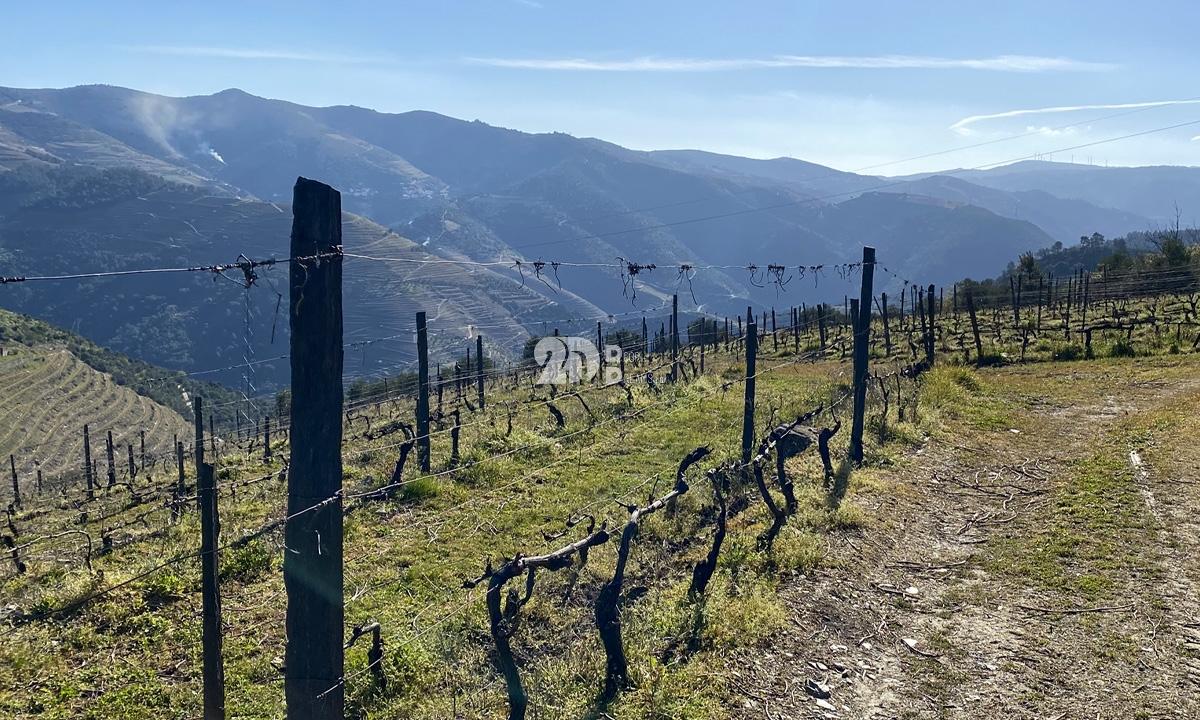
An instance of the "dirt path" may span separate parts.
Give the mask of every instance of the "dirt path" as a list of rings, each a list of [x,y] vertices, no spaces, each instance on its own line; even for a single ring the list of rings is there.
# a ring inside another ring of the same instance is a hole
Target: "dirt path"
[[[880,489],[854,497],[873,519],[861,535],[833,539],[836,566],[798,580],[783,592],[794,622],[767,656],[746,657],[744,718],[1132,718],[1200,717],[1196,683],[1200,678],[1200,449],[1196,449],[1200,387],[1195,362],[1129,361],[1032,366],[984,374],[987,415],[962,417],[960,431],[931,438],[879,479]]]

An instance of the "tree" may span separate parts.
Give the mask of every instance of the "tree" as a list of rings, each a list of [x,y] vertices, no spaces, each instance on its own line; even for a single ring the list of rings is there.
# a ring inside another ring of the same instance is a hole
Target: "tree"
[[[1020,255],[1016,270],[1021,274],[1032,279],[1037,279],[1041,277],[1042,273],[1036,258],[1032,252],[1027,252]]]

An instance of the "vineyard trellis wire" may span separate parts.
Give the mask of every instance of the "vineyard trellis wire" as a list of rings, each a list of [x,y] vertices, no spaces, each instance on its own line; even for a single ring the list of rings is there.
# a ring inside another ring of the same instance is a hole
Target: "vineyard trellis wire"
[[[588,416],[593,414],[582,397],[605,396],[621,397],[620,390],[629,396],[629,411],[614,415],[607,420],[579,419],[586,424],[578,429],[551,431],[538,439],[436,471],[420,472],[389,483],[376,484],[352,490],[339,486],[336,490],[297,508],[289,507],[281,518],[271,519],[237,535],[234,539],[211,543],[211,549],[178,554],[110,585],[102,587],[67,604],[49,608],[43,612],[8,616],[11,626],[4,635],[10,635],[28,624],[71,614],[90,603],[162,571],[191,561],[219,557],[221,553],[244,547],[277,531],[287,532],[310,517],[336,508],[339,517],[382,499],[389,491],[434,480],[440,481],[466,475],[486,463],[500,463],[508,458],[535,450],[534,446],[545,447],[568,443],[576,439],[593,435],[610,426],[622,426],[631,419],[646,416],[645,424],[663,421],[668,415],[654,417],[652,411],[667,408],[683,409],[680,398],[691,404],[699,403],[716,393],[725,393],[737,386],[752,387],[752,381],[769,373],[822,358],[847,357],[852,349],[866,358],[878,353],[877,338],[873,337],[871,305],[878,301],[867,291],[867,305],[846,303],[848,312],[838,312],[823,305],[814,313],[801,315],[794,307],[789,318],[778,326],[774,324],[774,311],[760,320],[753,311],[737,319],[739,326],[745,321],[744,330],[736,333],[727,323],[725,332],[720,332],[714,322],[711,337],[703,329],[695,342],[686,344],[679,355],[665,351],[657,354],[642,346],[642,353],[630,361],[635,372],[646,377],[645,388],[640,391],[654,399],[635,408],[629,388],[599,385],[572,392],[553,393],[548,397],[533,397],[519,406],[531,416],[556,402],[579,402]],[[861,374],[856,362],[851,390],[840,388],[821,409],[828,413],[855,397],[860,389],[865,394],[874,382],[878,387],[892,380],[916,381],[932,362],[932,346],[939,340],[943,347],[956,333],[961,337],[966,331],[950,330],[958,327],[961,314],[957,307],[947,314],[943,306],[944,296],[937,303],[936,318],[933,310],[935,303],[932,291],[906,282],[905,287],[915,293],[914,312],[890,317],[884,309],[880,318],[885,333],[891,330],[889,322],[895,319],[897,336],[909,340],[909,364],[887,374]],[[750,478],[775,523],[782,518],[785,523],[790,509],[788,482],[782,471],[784,451],[778,448],[782,440],[808,435],[796,432],[802,422],[810,422],[817,415],[804,412],[796,422],[775,426],[763,436],[754,422],[750,422],[751,434],[748,440],[759,449],[749,460],[724,462],[711,469],[710,483],[713,487],[714,503],[720,503],[725,494],[727,484],[749,484]],[[349,453],[383,453],[401,448],[417,440],[426,440],[469,428],[479,428],[508,414],[508,409],[490,402],[488,414],[480,408],[475,419],[449,427],[431,427],[427,433],[397,441],[390,440],[349,450],[341,445],[352,436],[342,432],[346,409],[351,412],[375,410],[378,416],[385,404],[410,395],[397,388],[394,395],[389,393],[363,398],[363,404],[346,403],[339,395],[337,412],[329,415],[337,418],[337,435],[334,440],[339,459],[346,459]],[[387,637],[400,642],[416,642],[469,608],[477,597],[469,592],[467,598],[433,623],[403,635],[389,628],[363,623],[355,625],[359,634],[367,633],[380,640],[373,640],[367,665],[347,674],[344,664],[339,667],[339,672],[321,687],[313,686],[309,698],[310,708],[323,708],[353,680],[369,672],[373,675],[381,669],[382,657],[373,649]],[[786,352],[789,339],[795,351],[785,361],[743,373],[712,386],[694,382],[704,374],[694,364],[696,354],[707,350],[714,355],[722,345],[733,358],[743,358],[749,365],[761,349],[765,356],[770,353],[769,345],[777,348],[781,338]],[[1077,284],[1072,278],[1066,295],[1036,306],[1030,301],[1013,303],[1018,326],[1031,319],[1040,307],[1049,315],[1065,313],[1068,301],[1076,308],[1103,301],[1119,302],[1144,297],[1133,290],[1116,291],[1121,277],[1110,278],[1109,291],[1097,290],[1095,294],[1087,295],[1090,282],[1103,283],[1081,277]],[[278,460],[268,463],[270,470],[246,479],[236,475],[262,465],[251,462],[222,466],[218,457],[214,457],[215,467],[228,472],[228,477],[215,482],[208,492],[233,494],[239,488],[276,479],[291,482],[297,466],[294,461],[278,465]],[[190,495],[180,491],[179,485],[172,481],[160,485],[142,484],[136,491],[151,502],[162,500],[162,506],[151,508],[148,512],[173,512],[199,499],[200,492]],[[596,533],[605,527],[603,517],[593,517],[583,538],[568,543],[569,552],[552,551],[523,557],[550,558],[534,565],[549,569],[577,556],[584,547],[593,548],[603,545]],[[661,479],[664,473],[660,471],[638,479],[632,487],[615,497],[605,496],[572,508],[557,519],[569,529],[581,527],[582,516],[591,513],[597,503],[605,503],[618,498],[626,498]],[[36,544],[54,544],[58,541],[87,535],[86,563],[93,561],[92,538],[86,531],[57,527],[54,532],[16,542],[16,530],[10,556],[15,560]],[[545,466],[534,470],[509,483],[496,486],[491,493],[474,495],[467,502],[481,506],[534,477],[551,465],[562,465],[574,458],[564,453]],[[507,634],[533,587],[531,583],[525,597],[500,608],[500,622],[494,624],[497,638]],[[196,439],[190,451],[197,464],[203,463],[206,445],[216,444],[217,433],[205,435],[203,418],[198,418]],[[92,516],[87,520],[106,523],[121,518],[121,513],[132,511],[145,514],[145,503],[135,503],[130,507]],[[339,551],[338,564],[372,563],[387,550],[386,546],[381,550],[343,557]],[[508,371],[486,369],[481,360],[477,371],[467,379],[500,380],[509,377]],[[1149,275],[1150,281],[1142,285],[1143,289],[1160,290],[1166,281],[1175,282],[1182,275]],[[230,448],[222,451],[234,455],[247,443],[235,433],[225,433],[223,437]],[[668,368],[680,370],[678,383],[652,381],[654,376]],[[405,533],[429,529],[438,519],[431,516],[425,523],[414,523],[405,527]],[[774,486],[767,484],[766,474],[773,456],[778,464]],[[818,446],[820,435],[836,430],[831,426],[810,431],[817,442],[809,442],[807,447]],[[452,411],[475,412],[469,405],[456,399],[448,405]],[[11,510],[8,514],[10,526],[32,519]],[[291,554],[310,555],[287,541],[284,552],[285,559]],[[520,564],[521,554],[499,559],[498,566]],[[670,502],[657,495],[643,507],[664,507]],[[618,691],[623,682],[620,671],[611,674],[613,692]],[[1070,316],[1064,318],[1067,331],[1081,332],[1088,329],[1078,323],[1072,327]],[[147,514],[121,521],[131,525],[146,524]],[[636,497],[620,501],[635,510],[643,508]],[[306,635],[289,635],[288,644],[305,644]],[[339,647],[344,644],[343,625],[338,622],[335,628]],[[110,488],[95,501],[102,505],[106,499],[118,497]],[[106,554],[120,551],[122,547],[115,544],[106,549],[102,543],[100,553]],[[340,384],[342,375],[340,367],[326,379]],[[287,424],[274,426],[277,432],[292,433],[295,428]],[[673,319],[670,334],[676,338],[681,331],[678,321]],[[342,262],[337,254],[317,254],[333,262]],[[727,522],[733,515],[726,510],[721,510],[716,514]],[[131,471],[128,490],[133,494],[136,477]],[[487,596],[489,605],[494,598],[499,605],[499,585],[495,593]],[[980,306],[991,309],[992,298],[982,298]],[[684,470],[676,473],[677,484],[672,493],[679,489]],[[371,433],[371,425],[356,439],[379,440],[362,436]],[[510,709],[516,718],[520,702],[514,701]],[[719,555],[720,547],[715,530],[713,546]],[[780,504],[773,499],[773,493],[781,494],[785,501]],[[992,317],[1000,332],[1007,332],[1000,321]],[[566,535],[542,538],[548,544]],[[864,260],[860,267],[883,267]],[[351,604],[343,598],[340,604],[342,612]],[[295,438],[289,436],[285,442],[294,449]],[[887,309],[887,299],[881,296],[879,306]],[[520,373],[510,377],[520,386]],[[302,355],[290,357],[294,361],[305,361]],[[984,332],[992,330],[985,317]],[[394,407],[401,416],[410,411]],[[352,430],[353,421],[345,421],[345,427]],[[747,402],[748,411],[754,412],[753,402]],[[747,390],[748,401],[753,399],[753,390]],[[348,345],[337,338],[338,343],[344,350]],[[881,357],[894,357],[889,349]],[[902,347],[897,362],[906,355]],[[611,616],[605,615],[605,622],[611,625]],[[741,417],[729,425],[736,428]],[[998,293],[994,299],[998,303],[1003,299]],[[415,622],[426,610],[414,615]],[[428,608],[439,607],[432,600]],[[769,542],[763,542],[764,550],[769,549]],[[1188,311],[1185,303],[1177,309]],[[79,501],[81,506],[88,506],[88,501]],[[484,532],[482,523],[475,530]],[[627,544],[624,553],[632,552]],[[856,404],[854,415],[860,415]],[[727,531],[719,529],[722,538]],[[957,293],[952,291],[951,303]],[[748,439],[743,432],[743,444]],[[528,571],[528,560],[523,568]]]

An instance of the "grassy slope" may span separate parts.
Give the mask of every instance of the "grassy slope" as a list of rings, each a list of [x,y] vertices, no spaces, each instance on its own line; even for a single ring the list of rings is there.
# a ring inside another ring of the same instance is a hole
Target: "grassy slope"
[[[612,499],[636,502],[669,488],[675,467],[684,454],[706,439],[721,460],[737,453],[742,396],[740,383],[724,390],[710,363],[709,374],[694,384],[657,395],[637,387],[633,409],[618,388],[587,394],[595,426],[576,399],[559,399],[568,427],[554,431],[545,407],[519,407],[511,436],[505,437],[504,409],[495,403],[487,420],[468,415],[463,433],[464,469],[452,476],[411,482],[397,501],[372,503],[348,515],[346,525],[347,623],[378,619],[385,629],[389,691],[381,697],[368,692],[365,674],[350,679],[352,703],[380,717],[466,715],[490,718],[503,703],[503,689],[490,665],[482,592],[461,590],[461,580],[479,573],[485,559],[552,548],[541,533],[558,531],[572,512],[588,511],[616,528],[626,515]],[[719,717],[732,691],[705,671],[732,647],[767,641],[784,616],[772,593],[780,579],[823,562],[824,533],[855,525],[860,517],[851,501],[831,509],[820,492],[801,488],[801,512],[779,540],[773,560],[754,550],[754,537],[765,521],[758,502],[734,520],[691,663],[662,661],[670,639],[684,642],[695,616],[682,597],[691,565],[706,550],[710,524],[701,511],[712,502],[699,473],[676,511],[651,518],[638,540],[626,584],[639,599],[626,610],[626,641],[640,689],[624,695],[612,710],[623,715]],[[194,617],[199,569],[191,560],[128,585],[59,621],[20,625],[0,664],[10,672],[0,704],[17,716],[41,710],[44,717],[188,717],[198,710],[199,628]],[[599,585],[612,572],[614,548],[596,549],[584,569],[542,575],[515,641],[536,705],[561,716],[585,715],[592,706],[603,660],[590,609]],[[282,713],[280,675],[272,661],[283,654],[280,537],[273,535],[223,555],[229,705],[241,716],[272,717]],[[28,576],[7,576],[2,594],[21,610],[53,609],[194,547],[198,532],[194,514],[167,528],[165,509],[143,526],[133,525],[116,531],[117,553],[95,561],[96,574],[31,553]],[[842,364],[794,364],[780,356],[780,369],[759,378],[760,424],[810,408],[831,392],[830,376],[846,373]],[[227,540],[278,515],[282,486],[274,476],[222,494],[222,532]],[[396,459],[390,440],[352,441],[346,455],[346,486],[353,489],[378,486]],[[226,484],[280,469],[226,454],[220,474]],[[65,526],[69,513],[55,512],[17,523],[31,534]],[[120,493],[98,499],[89,511],[96,517],[127,505],[127,495]],[[78,558],[78,542],[39,547],[41,554]],[[448,436],[434,436],[435,468],[447,462]],[[347,653],[351,673],[365,666],[363,649]],[[132,511],[100,523],[113,524],[131,516]],[[484,457],[522,448],[499,460]],[[65,645],[70,653],[47,652]]]
[[[733,359],[710,360],[710,372],[698,382],[657,396],[638,386],[632,410],[619,389],[589,392],[594,427],[578,402],[564,397],[557,404],[567,416],[566,430],[554,430],[543,407],[520,405],[524,397],[495,395],[487,417],[464,415],[464,469],[441,477],[414,480],[396,501],[371,503],[348,515],[346,525],[347,623],[379,620],[384,628],[387,693],[373,693],[367,685],[365,650],[355,647],[347,655],[350,705],[375,717],[496,717],[504,711],[503,687],[492,667],[481,591],[461,590],[461,580],[478,575],[485,559],[547,550],[565,541],[545,541],[572,512],[589,511],[615,528],[625,517],[613,498],[634,502],[665,489],[679,459],[701,441],[714,445],[714,461],[735,455],[742,393]],[[811,458],[796,463],[801,508],[768,558],[753,545],[766,520],[758,500],[734,522],[703,614],[684,600],[690,566],[706,548],[709,532],[703,513],[709,501],[698,472],[676,512],[653,516],[640,535],[626,580],[632,599],[624,610],[625,638],[637,687],[606,709],[594,704],[604,662],[590,610],[598,588],[613,570],[613,546],[596,549],[584,569],[542,574],[514,641],[534,707],[546,717],[724,717],[741,701],[742,682],[730,661],[743,649],[771,645],[789,617],[778,593],[801,573],[840,563],[829,544],[858,530],[866,517],[855,496],[898,486],[889,468],[924,431],[1007,431],[1017,409],[1002,394],[942,370],[928,383],[919,423],[870,424],[869,468],[855,473],[844,499],[822,492]],[[135,581],[68,615],[17,626],[0,652],[0,707],[18,717],[189,717],[197,714],[199,680],[198,567],[190,560]],[[278,533],[223,554],[228,706],[240,717],[275,717],[282,714],[283,594]],[[118,552],[95,561],[96,574],[55,560],[79,556],[78,543],[55,543],[27,556],[29,576],[5,576],[2,594],[18,611],[50,611],[196,547],[198,528],[194,513],[168,528],[162,512],[146,526],[131,525],[116,532]],[[222,530],[227,541],[280,514],[279,465],[229,453],[222,458]],[[763,360],[780,368],[759,378],[759,427],[815,405],[848,375],[844,362],[789,365],[787,355]],[[368,441],[353,437],[347,442],[345,484],[350,491],[378,486],[387,479],[397,451],[391,439]],[[66,527],[74,514],[60,510],[16,520],[30,534]],[[96,500],[91,513],[119,512],[128,499],[120,494]],[[446,433],[434,436],[435,468],[446,466],[449,441]],[[511,436],[505,434],[504,400],[520,404]],[[691,645],[695,653],[684,663],[679,650]],[[1079,492],[1096,493],[1084,475]],[[386,411],[409,417],[409,408],[388,407]],[[1037,561],[1028,546],[1015,554]],[[834,453],[842,454],[846,432],[842,432]]]

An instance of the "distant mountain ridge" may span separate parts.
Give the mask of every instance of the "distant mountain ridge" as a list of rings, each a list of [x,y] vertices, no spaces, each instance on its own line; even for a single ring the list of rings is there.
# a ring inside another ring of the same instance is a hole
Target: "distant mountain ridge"
[[[298,175],[320,179],[340,189],[354,246],[377,256],[408,259],[348,264],[348,330],[361,339],[410,328],[413,308],[430,308],[447,328],[447,350],[480,327],[500,351],[511,351],[550,320],[581,331],[600,317],[660,306],[676,292],[688,310],[730,315],[747,307],[829,300],[851,291],[850,281],[772,285],[747,265],[777,263],[791,266],[853,262],[871,241],[894,273],[929,283],[987,272],[1022,253],[1098,231],[1110,236],[1152,225],[1147,199],[1115,206],[1111,181],[1067,182],[1056,172],[968,173],[899,178],[858,175],[791,158],[760,160],[689,150],[643,152],[559,133],[532,134],[420,111],[391,114],[350,106],[315,108],[229,90],[206,96],[173,98],[110,86],[85,86],[60,90],[0,88],[0,268],[121,266],[188,260],[230,259],[243,252],[279,254],[286,249],[291,184]],[[29,288],[0,294],[0,304],[78,327],[89,337],[167,366],[186,369],[236,363],[245,353],[270,354],[265,322],[275,314],[272,298],[260,298],[254,337],[205,342],[208,332],[240,316],[235,285],[227,299],[200,298],[200,285],[150,291],[91,282],[73,299]],[[411,357],[411,340],[371,348],[375,362],[361,358],[356,372],[375,372]],[[129,172],[127,194],[106,198],[89,179],[96,172]],[[637,277],[637,306],[620,262],[655,262],[660,268]],[[442,265],[423,273],[415,262],[439,258],[493,263],[485,267]],[[1195,168],[1171,168],[1185,189],[1200,175]],[[1156,187],[1148,172],[1123,175],[1140,188]],[[52,195],[62,207],[53,212],[36,205]],[[573,269],[569,263],[606,264],[606,269]],[[1053,182],[1063,196],[1037,185]],[[144,193],[147,182],[169,184]],[[276,381],[284,367],[263,374]]]

